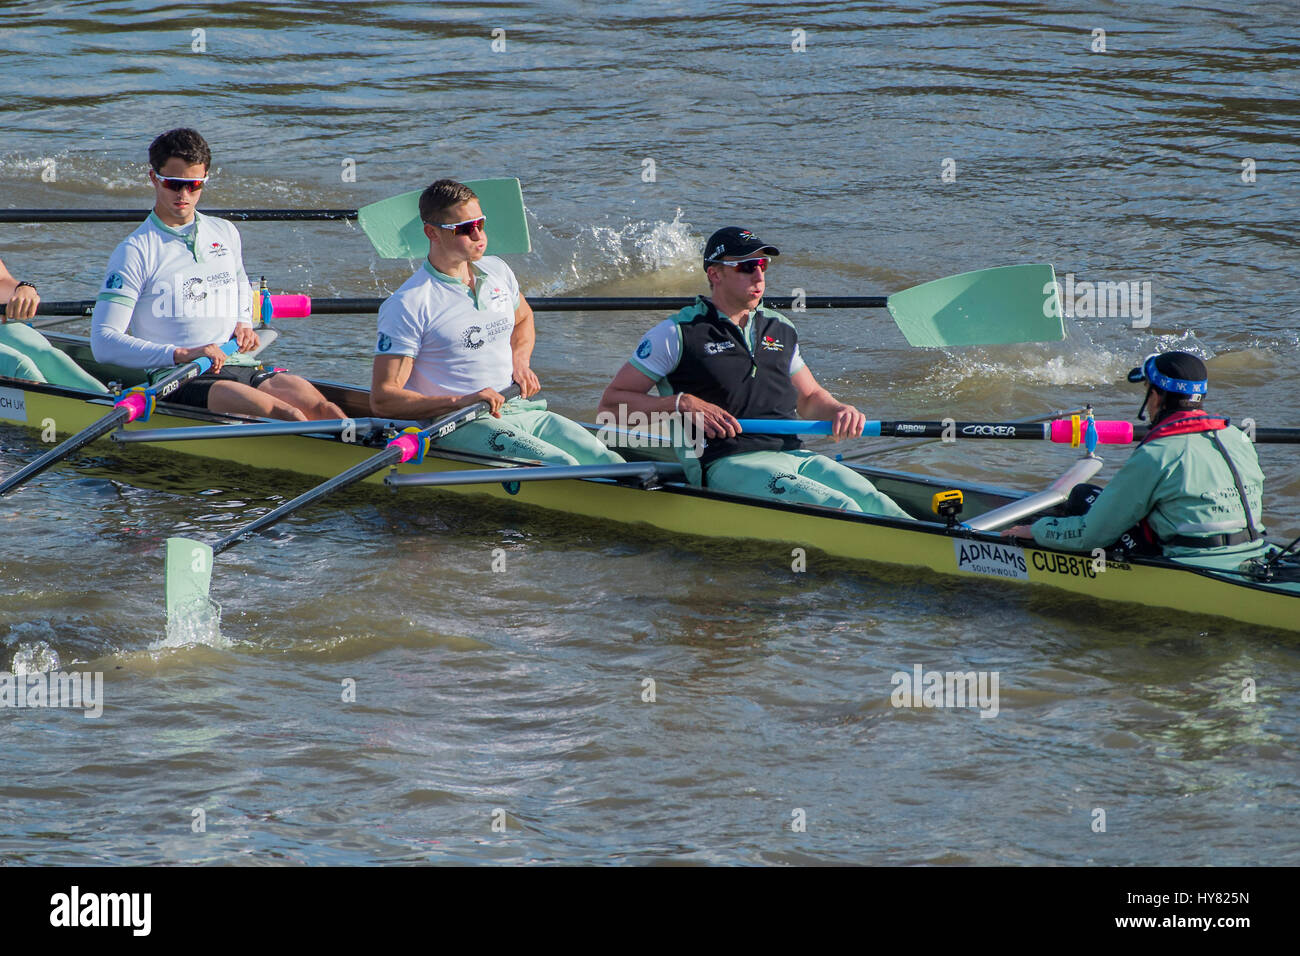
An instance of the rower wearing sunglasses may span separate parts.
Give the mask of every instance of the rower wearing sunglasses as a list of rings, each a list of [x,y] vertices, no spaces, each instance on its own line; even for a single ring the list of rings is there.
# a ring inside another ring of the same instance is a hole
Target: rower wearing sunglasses
[[[291,420],[345,418],[342,409],[327,400],[309,381],[278,368],[266,368],[253,358],[225,355],[220,346],[234,337],[243,353],[256,349],[260,341],[251,324],[252,291],[242,263],[240,234],[231,223],[199,214],[195,209],[208,178],[211,156],[208,144],[196,130],[181,128],[162,133],[149,146],[149,178],[155,192],[155,204],[147,220],[113,251],[92,317],[91,345],[95,360],[127,367],[152,369],[182,365],[206,355],[213,365],[207,373],[193,378],[167,397],[167,401],[205,408],[214,412]]]
[[[1208,371],[1202,359],[1183,350],[1150,355],[1127,376],[1131,383],[1147,385],[1138,419],[1150,416],[1151,426],[1133,454],[1104,488],[1089,484],[1076,485],[1072,491],[1065,516],[1041,518],[1031,526],[1021,525],[1005,530],[1003,536],[1029,538],[1040,544],[1079,552],[1116,546],[1132,553],[1204,560],[1210,566],[1232,566],[1263,553],[1262,496],[1264,478],[1252,440],[1223,418],[1206,413],[1201,404],[1208,391]]]
[[[374,415],[424,421],[481,401],[489,402],[491,414],[462,425],[437,441],[440,448],[493,456],[535,460],[558,465],[618,463],[623,460],[581,426],[546,409],[546,401],[528,401],[541,387],[529,364],[535,341],[534,313],[522,295],[512,269],[498,257],[485,256],[488,224],[475,192],[461,183],[446,178],[432,183],[419,197],[419,211],[430,252],[419,268],[380,308],[372,375],[371,404]],[[514,381],[520,387],[520,397],[507,402],[501,393]]]
[[[618,418],[627,413],[685,413],[702,425],[706,441],[704,448],[676,449],[691,482],[718,490],[898,518],[910,517],[859,473],[823,455],[804,450],[798,437],[743,433],[737,418],[831,420],[835,440],[860,435],[866,416],[852,406],[838,401],[817,382],[800,354],[797,331],[789,319],[762,306],[766,272],[779,250],[736,226],[717,230],[705,245],[703,263],[711,292],[649,331],[603,394],[599,411]]]

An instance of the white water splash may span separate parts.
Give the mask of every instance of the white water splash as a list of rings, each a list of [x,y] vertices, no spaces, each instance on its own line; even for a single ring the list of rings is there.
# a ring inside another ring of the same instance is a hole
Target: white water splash
[[[976,380],[1010,382],[1019,384],[1113,388],[1126,384],[1128,371],[1138,365],[1147,354],[1172,350],[1188,351],[1208,361],[1215,354],[1198,340],[1193,330],[1179,335],[1164,335],[1143,343],[1140,350],[1116,352],[1094,345],[1086,332],[1067,323],[1067,338],[1061,342],[965,349],[948,354],[943,362],[935,366],[928,382],[943,393],[955,392],[966,382]]]
[[[221,633],[220,627],[222,610],[220,604],[210,599],[204,602],[179,606],[167,619],[166,637],[150,646],[150,650],[163,650],[194,646],[203,646],[226,649],[232,647],[233,643]]]
[[[141,198],[148,197],[150,188],[147,176],[147,163],[142,159],[138,164],[109,162],[89,154],[74,154],[65,149],[45,156],[9,154],[0,157],[0,180],[33,181],[52,189],[69,189],[76,194],[99,189],[109,192],[137,192]],[[42,181],[42,176],[50,167],[53,163],[54,180]]]
[[[18,675],[39,673],[58,670],[61,666],[61,660],[56,650],[42,639],[34,642],[21,644],[16,649],[10,668],[11,673]]]
[[[615,226],[590,225],[582,227],[572,238],[559,235],[544,227],[532,228],[538,239],[536,251],[543,263],[539,274],[552,277],[539,290],[541,295],[554,295],[624,279],[664,273],[667,280],[676,281],[688,276],[697,268],[703,239],[693,233],[690,223],[682,219],[682,210],[678,208],[672,222],[639,220]]]

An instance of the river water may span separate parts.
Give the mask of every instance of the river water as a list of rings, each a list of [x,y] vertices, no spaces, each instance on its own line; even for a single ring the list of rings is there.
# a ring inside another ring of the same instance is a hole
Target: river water
[[[0,711],[9,769],[0,785],[0,853],[9,863],[259,863],[526,862],[1296,864],[1300,663],[1295,636],[1171,612],[1063,601],[1054,595],[810,556],[806,573],[791,573],[789,549],[691,539],[453,498],[354,490],[221,557],[213,590],[225,611],[219,632],[192,644],[162,627],[161,541],[178,530],[213,538],[309,487],[309,481],[101,444],[0,502],[0,666],[28,672],[71,667],[104,673],[102,716],[31,709]],[[0,3],[0,207],[148,208],[144,150],[160,130],[194,124],[215,151],[206,206],[352,208],[447,177],[522,179],[535,251],[511,260],[527,295],[675,295],[699,292],[702,239],[722,224],[748,225],[784,252],[768,278],[772,294],[884,295],[942,275],[1017,262],[1051,261],[1062,278],[1150,283],[1150,320],[1077,312],[1059,344],[913,351],[880,310],[796,314],[806,359],[825,386],[878,418],[1010,419],[1093,403],[1102,418],[1132,418],[1141,397],[1123,374],[1148,352],[1181,346],[1208,358],[1213,411],[1297,427],[1300,34],[1290,2],[1219,11],[1167,3],[639,3],[215,2],[43,1]],[[244,224],[244,263],[278,290],[375,297],[396,289],[416,264],[377,258],[352,224]],[[541,313],[534,365],[555,410],[585,419],[655,313]],[[2,225],[0,258],[51,300],[92,298],[111,250],[131,225]],[[879,465],[1036,489],[1069,465],[1069,449],[994,443],[911,446],[879,441],[849,451]],[[373,315],[284,320],[276,359],[316,378],[368,382]],[[915,668],[998,672],[1000,710],[893,708],[890,675]],[[1293,447],[1261,445],[1269,531],[1288,540],[1300,533],[1300,457]],[[0,427],[0,475],[40,453],[37,434]]]

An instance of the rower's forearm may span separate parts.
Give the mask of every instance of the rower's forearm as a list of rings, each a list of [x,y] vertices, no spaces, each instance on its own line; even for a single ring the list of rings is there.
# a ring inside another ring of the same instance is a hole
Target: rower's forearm
[[[797,402],[797,409],[800,417],[805,420],[827,420],[832,419],[842,404],[837,400],[824,388],[799,398]]]
[[[449,413],[469,403],[470,396],[426,396],[416,392],[404,389],[392,389],[388,390],[371,390],[371,409],[373,414],[379,417],[409,420],[423,420]]]
[[[11,274],[2,262],[0,262],[0,304],[6,303],[16,289],[19,280]]]
[[[91,337],[92,354],[96,361],[131,368],[155,368],[175,364],[175,352],[177,347],[171,344],[156,343],[130,335],[127,331],[132,318],[133,308],[125,304],[105,299],[96,300],[92,316]]]
[[[1031,533],[1037,545],[1081,552],[1090,552],[1096,548],[1110,547],[1130,525],[1106,521],[1101,515],[1093,516],[1086,514],[1072,517],[1052,517],[1040,519],[1031,525]]]
[[[535,336],[530,334],[525,336],[512,336],[511,345],[513,359],[517,363],[529,364],[534,347],[535,341]]]
[[[511,336],[511,347],[513,359],[516,365],[522,364],[526,366],[530,363],[531,357],[535,344],[536,332],[531,312],[524,321],[517,322]]]
[[[621,406],[628,412],[671,412],[675,410],[677,399],[676,395],[660,396],[628,390],[607,388],[601,399],[598,411],[610,413],[617,416]]]

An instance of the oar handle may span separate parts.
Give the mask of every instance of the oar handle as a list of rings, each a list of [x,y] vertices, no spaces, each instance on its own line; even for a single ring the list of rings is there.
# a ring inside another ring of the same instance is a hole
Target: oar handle
[[[157,400],[164,398],[179,388],[186,382],[208,371],[214,363],[206,355],[178,367],[158,381],[149,385],[132,388],[117,401],[114,407],[127,413],[126,422],[147,421]],[[228,355],[233,355],[239,348],[238,343],[232,339],[221,345],[219,349]]]
[[[303,294],[271,294],[270,298],[272,303],[272,313],[275,319],[286,318],[299,318],[310,317],[312,300],[310,296]]]
[[[1116,420],[1095,420],[1090,421],[1095,430],[1098,444],[1127,444],[1133,441],[1133,426],[1131,422]],[[1059,419],[1048,424],[1050,441],[1077,446],[1081,441],[1081,428],[1086,428],[1089,420],[1076,417],[1069,419]]]
[[[737,419],[742,431],[755,434],[786,435],[828,435],[832,433],[831,422],[826,421],[766,419]],[[871,435],[870,426],[880,422],[868,422],[864,435]]]
[[[34,328],[41,328],[78,318],[86,318],[92,315],[96,304],[95,300],[69,300],[67,301],[43,301],[39,307],[39,315],[44,316],[55,316],[63,318],[52,320],[37,319],[24,323]],[[271,294],[273,314],[275,318],[286,318],[307,317],[311,315],[312,298],[303,294]],[[375,311],[384,300],[374,299],[375,308],[368,311]],[[347,301],[364,301],[368,303],[372,300],[343,300]]]
[[[409,429],[392,439],[386,447],[399,450],[400,456],[399,463],[422,462],[429,443],[447,436],[463,424],[490,410],[491,404],[486,400],[482,400],[441,418],[420,429]],[[521,394],[519,384],[513,383],[500,393],[507,401]]]
[[[201,356],[189,363],[179,367],[152,385],[156,389],[160,389],[164,386],[189,377],[206,373],[213,365],[213,360],[206,356]],[[239,348],[238,342],[233,338],[219,346],[220,350],[228,356],[235,354]]]

